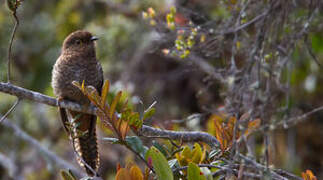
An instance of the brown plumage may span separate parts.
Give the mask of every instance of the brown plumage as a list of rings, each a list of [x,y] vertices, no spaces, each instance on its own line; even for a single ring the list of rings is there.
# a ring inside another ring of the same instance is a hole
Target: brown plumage
[[[96,60],[95,46],[94,41],[98,39],[96,38],[86,31],[75,31],[68,36],[64,41],[61,54],[55,64],[52,73],[52,86],[54,90],[54,94],[61,100],[63,99],[77,102],[86,106],[90,104],[90,101],[82,93],[78,88],[72,85],[72,81],[76,81],[82,83],[84,79],[85,85],[90,85],[96,88],[100,94],[103,81],[103,74],[101,64]],[[98,168],[99,162],[96,133],[96,116],[89,114],[81,113],[61,108],[59,108],[60,115],[65,129],[68,133],[72,141],[73,146],[78,154],[78,163],[85,168],[87,174],[91,176],[96,175],[87,166],[88,165],[96,172]]]

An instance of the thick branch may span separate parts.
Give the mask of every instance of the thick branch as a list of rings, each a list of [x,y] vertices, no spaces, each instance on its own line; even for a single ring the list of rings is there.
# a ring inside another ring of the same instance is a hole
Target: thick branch
[[[22,88],[9,83],[1,83],[0,81],[0,92],[1,92],[15,96],[22,99],[26,99],[40,103],[45,104],[52,106],[58,106],[72,110],[91,114],[95,114],[96,110],[96,108],[92,106],[87,108],[82,108],[82,106],[76,103],[69,101],[67,101],[63,100],[58,103],[57,99],[44,95],[40,93]]]
[[[181,131],[176,131],[164,130],[155,128],[148,126],[143,125],[143,126],[140,132],[139,131],[140,135],[147,136],[152,136],[154,137],[171,139],[180,140],[184,142],[194,142],[201,141],[206,143],[212,146],[217,147],[218,147],[219,143],[217,139],[213,136],[209,134],[204,132],[194,131],[189,132]]]
[[[53,106],[60,106],[60,107],[76,111],[83,112],[91,114],[96,114],[97,109],[93,106],[85,107],[73,102],[64,100],[59,102],[54,98],[44,95],[40,93],[29,90],[13,85],[9,83],[0,83],[0,92],[4,92],[4,93],[12,95],[22,99],[26,99],[48,105]],[[203,132],[181,132],[165,130],[158,129],[143,125],[141,132],[138,133],[143,136],[154,136],[158,137],[163,138],[178,140],[185,142],[193,142],[200,141],[205,142],[212,146],[216,147],[220,144],[215,137],[207,133]]]

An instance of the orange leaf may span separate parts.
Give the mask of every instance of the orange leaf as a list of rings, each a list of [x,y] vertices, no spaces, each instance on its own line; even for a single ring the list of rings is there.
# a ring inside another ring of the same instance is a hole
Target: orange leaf
[[[120,134],[122,139],[124,140],[128,131],[129,131],[129,126],[127,122],[123,121],[120,119],[119,122],[119,126],[118,130]]]
[[[102,90],[101,97],[101,105],[104,105],[101,107],[105,108],[105,104],[107,95],[108,94],[110,85],[109,80],[106,80],[104,83]]]
[[[261,122],[262,121],[258,118],[259,119],[256,119],[248,123],[248,129],[254,129],[259,127]]]
[[[116,106],[120,99],[122,94],[122,91],[119,91],[113,100],[111,105],[109,113],[109,117],[112,118],[115,112]]]
[[[309,176],[311,180],[317,180],[316,175],[315,177],[311,170],[308,170],[306,171]]]
[[[119,169],[119,170],[116,175],[115,180],[129,180],[130,174],[128,170],[124,168],[123,168]]]
[[[120,163],[117,163],[117,170],[118,172],[121,168],[121,167]]]
[[[316,176],[313,174],[311,170],[306,170],[304,174],[304,172],[301,173],[303,179],[306,180],[317,180]]]
[[[143,175],[140,169],[137,165],[133,165],[130,169],[131,180],[143,180]]]
[[[257,118],[259,119],[256,119],[252,121],[251,120],[248,124],[248,127],[246,131],[245,132],[246,137],[251,131],[252,131],[259,127],[261,123],[261,119]]]

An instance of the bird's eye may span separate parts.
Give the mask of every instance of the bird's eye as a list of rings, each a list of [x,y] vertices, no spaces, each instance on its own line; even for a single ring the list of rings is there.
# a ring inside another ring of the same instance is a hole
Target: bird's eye
[[[81,45],[81,41],[80,40],[76,40],[75,43],[79,45],[80,43]]]

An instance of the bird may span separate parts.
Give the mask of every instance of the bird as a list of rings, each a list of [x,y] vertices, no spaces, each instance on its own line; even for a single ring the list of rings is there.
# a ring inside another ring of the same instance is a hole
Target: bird
[[[103,83],[103,72],[101,64],[96,58],[95,43],[98,38],[87,31],[83,30],[78,30],[73,32],[66,37],[63,43],[61,53],[53,66],[51,86],[58,101],[67,100],[81,104],[83,106],[91,105],[89,99],[76,87],[71,83],[74,81],[85,84],[87,86],[93,86],[98,92],[100,95]],[[85,170],[88,176],[98,176],[97,172],[99,165],[99,158],[96,131],[96,116],[90,114],[82,113],[58,107],[60,116],[64,129],[68,133],[77,156],[77,161]]]

